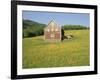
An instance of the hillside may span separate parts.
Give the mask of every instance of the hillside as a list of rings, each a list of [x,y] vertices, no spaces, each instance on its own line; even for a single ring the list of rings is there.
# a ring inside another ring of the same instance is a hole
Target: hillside
[[[65,30],[65,35],[69,34],[74,36],[74,38],[69,40],[67,39],[66,39],[61,42],[48,42],[44,41],[43,36],[40,36],[28,38],[24,38],[23,41],[23,68],[27,69],[28,68],[39,68],[56,67],[60,67],[77,66],[75,67],[80,66],[89,66],[90,61],[88,60],[90,59],[89,54],[90,56],[89,51],[89,44],[90,46],[89,37],[89,32],[91,31],[87,30]]]
[[[46,24],[44,24],[37,22],[29,20],[23,20],[23,38],[32,37],[43,35],[43,32],[45,26],[46,28]],[[64,30],[79,30],[88,29],[90,28],[85,26],[79,25],[70,25],[66,24],[68,25],[63,25],[62,28]]]
[[[63,24],[62,29],[67,30],[79,30],[88,29],[90,28],[85,26],[79,25],[70,25],[66,24],[68,25],[64,25]]]
[[[23,37],[25,38],[26,37],[30,37],[34,36],[43,35],[43,30],[46,25],[44,24],[33,21],[29,20],[23,20]]]

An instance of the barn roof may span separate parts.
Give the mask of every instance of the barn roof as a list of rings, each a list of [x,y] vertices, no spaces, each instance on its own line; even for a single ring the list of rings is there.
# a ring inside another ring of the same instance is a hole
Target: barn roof
[[[48,24],[46,28],[49,27],[50,24],[51,26],[52,22],[55,26],[53,27],[57,27],[60,28],[57,23],[56,23],[54,19],[52,20],[48,23]]]

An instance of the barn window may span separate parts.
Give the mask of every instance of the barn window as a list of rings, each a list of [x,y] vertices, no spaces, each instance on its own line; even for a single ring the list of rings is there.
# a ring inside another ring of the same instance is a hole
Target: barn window
[[[51,31],[54,31],[54,28],[52,28]]]
[[[57,27],[55,30],[56,31],[58,31]]]
[[[47,29],[48,32],[51,30]]]
[[[51,34],[52,39],[54,37],[56,36],[53,34]]]

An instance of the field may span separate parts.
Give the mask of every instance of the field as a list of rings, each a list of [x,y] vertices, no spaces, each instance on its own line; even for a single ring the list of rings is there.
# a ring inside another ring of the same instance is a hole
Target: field
[[[44,41],[43,36],[40,36],[28,38],[24,38],[23,41],[23,68],[37,68],[52,67],[56,67],[73,66],[89,66],[89,30],[66,30],[65,33],[66,36],[68,34],[71,35],[75,36],[73,38],[68,40],[66,39],[61,42],[48,42]]]

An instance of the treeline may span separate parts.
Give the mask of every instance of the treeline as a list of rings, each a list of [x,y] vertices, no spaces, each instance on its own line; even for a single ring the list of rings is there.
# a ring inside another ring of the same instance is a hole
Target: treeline
[[[85,26],[79,25],[65,25],[61,27],[63,28],[61,29],[66,30],[79,30],[88,29],[90,28]]]
[[[44,24],[33,21],[29,20],[23,20],[23,38],[29,37],[33,37],[43,35],[44,33],[44,28],[47,26]],[[65,30],[76,30],[89,29],[88,27],[79,25],[66,25],[62,26],[62,29]]]
[[[28,20],[23,20],[23,38],[29,37],[40,36],[38,35],[43,35],[43,33],[44,27],[47,25],[39,23],[34,21]]]

